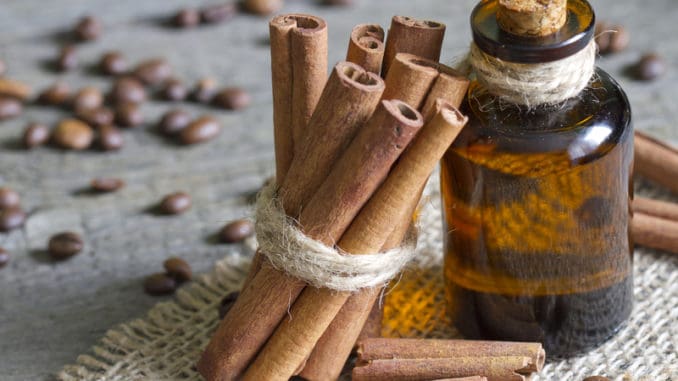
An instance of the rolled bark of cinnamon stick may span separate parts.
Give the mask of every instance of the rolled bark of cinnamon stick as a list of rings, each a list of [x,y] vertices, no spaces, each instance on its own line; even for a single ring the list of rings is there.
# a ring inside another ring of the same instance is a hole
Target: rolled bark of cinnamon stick
[[[437,63],[411,54],[399,53],[393,60],[390,71],[385,80],[386,88],[381,99],[399,99],[417,109],[422,105],[429,91],[439,74],[437,67]]]
[[[318,104],[318,108],[309,125],[307,144],[301,146],[306,150],[295,156],[279,191],[283,206],[289,216],[296,217],[303,204],[310,200],[315,189],[326,179],[335,159],[344,149],[354,136],[356,131],[373,112],[384,89],[383,81],[375,74],[366,72],[354,63],[341,62],[335,67]],[[265,263],[242,291],[229,313],[224,317],[198,363],[198,370],[207,380],[231,380],[239,377],[281,320],[286,314],[289,306],[304,287],[304,282],[286,276]],[[305,177],[298,181],[287,181],[293,173],[304,173]],[[342,205],[332,207],[359,210],[362,205]],[[317,158],[317,162],[307,158]]]
[[[419,20],[404,16],[394,16],[387,36],[382,73],[382,77],[386,77],[395,56],[399,53],[409,53],[434,61],[439,62],[445,30],[445,25],[438,22],[426,20]]]
[[[487,381],[487,378],[479,376],[471,376],[471,377],[451,378],[446,378],[431,380],[434,381]]]
[[[422,114],[427,121],[434,115],[435,109],[435,103],[438,98],[443,99],[458,108],[465,96],[470,82],[465,76],[451,68],[442,65],[439,69],[440,73],[436,79],[426,97],[424,104],[421,109]]]
[[[632,209],[634,213],[640,213],[651,216],[669,220],[678,221],[678,204],[671,202],[636,196],[632,202]]]
[[[346,61],[355,63],[361,66],[367,71],[379,74],[381,70],[383,58],[385,50],[384,39],[385,36],[383,28],[377,24],[359,24],[353,28],[351,33],[347,52]]]
[[[430,380],[445,378],[465,377],[469,375],[476,375],[480,374],[489,381],[526,381],[529,377],[529,373],[523,370],[529,361],[529,357],[515,356],[504,356],[502,357],[469,357],[414,359],[388,359],[370,360],[363,364],[360,364],[353,369],[352,376],[352,381],[407,381]]]
[[[462,340],[429,339],[374,338],[359,342],[357,352],[359,361],[386,359],[454,358],[459,357],[502,357],[506,356],[513,357],[529,357],[529,362],[523,370],[527,372],[537,372],[541,370],[545,362],[545,351],[540,343],[520,342],[490,341]]]
[[[402,156],[387,178],[352,222],[350,226],[337,245],[346,253],[373,253],[381,250],[393,229],[392,222],[401,220],[408,213],[413,200],[419,196],[418,192],[425,183],[438,161],[468,120],[452,106],[440,102],[438,114],[420,132]],[[246,374],[244,379],[255,380],[286,380],[296,372],[311,353],[315,345],[351,294],[347,292],[343,292],[307,287],[297,299],[289,312],[294,318],[282,322]],[[379,289],[369,289],[365,293],[377,293]],[[360,331],[362,324],[355,333],[354,341]],[[364,307],[369,310],[372,303]],[[373,294],[365,299],[375,298]],[[332,373],[341,371],[332,369]]]
[[[634,212],[634,216],[631,220],[631,233],[634,243],[642,246],[674,253],[678,253],[678,221],[661,218],[639,212]]]
[[[652,181],[664,186],[673,192],[678,194],[678,151],[677,149],[642,132],[636,131],[634,138],[634,173],[638,174]]]

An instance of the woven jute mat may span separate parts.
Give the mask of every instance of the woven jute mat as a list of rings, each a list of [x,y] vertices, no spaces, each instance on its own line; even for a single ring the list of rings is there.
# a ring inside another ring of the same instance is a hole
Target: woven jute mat
[[[194,366],[219,321],[217,307],[222,297],[231,291],[238,290],[248,270],[254,243],[231,249],[210,273],[199,276],[192,282],[178,291],[173,301],[158,303],[143,317],[112,328],[91,351],[78,357],[76,364],[65,366],[56,377],[63,381],[78,380],[124,381],[137,380],[201,380]],[[565,360],[551,360],[533,380],[579,380],[592,375],[605,375],[616,380],[663,381],[678,380],[678,256],[636,249],[634,263],[634,291],[635,303],[631,318],[615,336],[598,348],[582,356]],[[440,206],[437,181],[434,177],[427,189],[422,206],[417,260],[396,280],[384,298],[384,335],[390,337],[458,338],[459,334],[451,327],[444,313],[444,290],[441,264],[442,258],[442,240]],[[645,186],[639,191],[644,194],[660,192]]]

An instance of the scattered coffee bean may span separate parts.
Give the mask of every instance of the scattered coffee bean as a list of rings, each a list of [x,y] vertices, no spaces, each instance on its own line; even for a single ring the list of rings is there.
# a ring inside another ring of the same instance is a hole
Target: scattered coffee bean
[[[13,118],[18,116],[22,113],[23,109],[22,103],[18,100],[14,98],[4,96],[0,96],[0,120],[8,119]]]
[[[230,310],[233,305],[236,301],[239,295],[239,291],[233,291],[225,296],[220,302],[218,311],[220,319],[223,319]]]
[[[240,242],[254,234],[254,226],[252,222],[248,220],[243,219],[239,219],[231,222],[227,224],[220,230],[219,235],[219,240],[224,243],[235,243]]]
[[[235,87],[231,88],[227,88],[220,91],[214,96],[212,102],[217,106],[229,110],[237,110],[242,109],[248,106],[251,102],[251,97],[248,92],[241,88]]]
[[[611,28],[615,31],[610,36],[610,40],[608,50],[609,53],[616,53],[620,52],[624,50],[628,47],[630,40],[630,36],[627,29],[620,25],[616,25]]]
[[[182,109],[174,109],[165,113],[162,117],[158,125],[159,131],[166,135],[173,135],[177,133],[186,127],[187,127],[191,120],[190,114]]]
[[[637,79],[644,80],[653,80],[661,76],[666,72],[667,68],[665,61],[662,57],[655,53],[651,53],[643,55],[634,68],[634,73]]]
[[[168,62],[161,58],[154,58],[156,59],[151,59],[141,62],[133,71],[135,77],[145,84],[150,85],[156,85],[161,83],[168,79],[172,75],[172,70]]]
[[[23,134],[22,141],[25,148],[30,149],[45,144],[49,140],[50,134],[49,128],[43,124],[39,123],[29,123],[26,127]]]
[[[191,197],[187,193],[183,192],[178,192],[165,196],[161,201],[159,208],[160,211],[165,214],[172,215],[180,214],[186,211],[190,208],[192,204]]]
[[[248,12],[253,14],[262,15],[268,15],[277,11],[282,7],[283,0],[243,0],[242,4],[244,9]]]
[[[11,79],[4,77],[0,77],[0,96],[14,98],[23,102],[27,101],[31,94],[32,90],[30,86],[23,82],[16,80]]]
[[[0,209],[5,209],[10,208],[19,207],[20,203],[20,198],[19,194],[15,191],[11,189],[3,186],[0,190]]]
[[[63,232],[55,235],[50,238],[48,244],[48,252],[51,257],[56,260],[63,260],[71,257],[80,252],[84,248],[84,243],[81,237],[77,233],[71,232]]]
[[[98,107],[91,109],[84,109],[77,112],[77,117],[86,123],[94,127],[98,127],[106,125],[110,125],[114,119],[114,115],[113,111],[106,107]]]
[[[66,149],[81,150],[88,148],[91,144],[94,137],[93,131],[91,127],[80,120],[67,118],[59,122],[52,135],[54,142],[59,146]]]
[[[102,26],[99,20],[92,16],[86,16],[81,19],[76,26],[74,31],[77,38],[82,41],[92,40],[97,39],[100,35],[102,30]]]
[[[204,78],[198,81],[191,93],[191,98],[195,101],[202,103],[209,103],[212,99],[217,90],[217,86],[215,80],[211,78]]]
[[[586,378],[582,381],[610,381],[610,379],[606,377],[602,376],[591,376]]]
[[[146,101],[146,90],[140,81],[132,77],[121,77],[115,81],[110,93],[111,102],[118,104],[121,103],[140,103]]]
[[[66,83],[62,82],[57,82],[52,85],[41,92],[38,97],[37,101],[41,104],[55,106],[60,106],[65,105],[71,96],[71,89]]]
[[[156,273],[145,278],[144,283],[144,289],[146,293],[154,296],[161,295],[165,295],[173,293],[177,287],[177,283],[174,278],[164,273]]]
[[[121,149],[124,143],[124,137],[119,129],[111,125],[101,125],[98,130],[98,143],[100,148],[106,151],[111,151]]]
[[[93,109],[102,106],[103,102],[103,96],[101,92],[97,87],[88,86],[81,89],[77,92],[73,98],[72,103],[73,110],[77,112],[88,109]]]
[[[105,193],[114,192],[124,187],[125,183],[122,179],[116,178],[96,178],[91,181],[90,185],[92,190],[101,193]]]
[[[186,97],[188,93],[188,90],[184,84],[180,80],[176,79],[171,79],[166,81],[162,90],[161,94],[163,99],[174,101],[183,101]]]
[[[136,127],[144,122],[144,116],[141,111],[140,107],[134,103],[124,103],[117,106],[115,112],[115,120],[120,126],[125,127]]]
[[[186,28],[193,27],[199,24],[200,20],[200,14],[197,9],[191,8],[186,8],[180,10],[173,18],[173,24],[178,27],[182,28]]]
[[[216,23],[225,21],[232,18],[237,14],[238,10],[238,5],[234,2],[226,2],[207,6],[200,11],[200,17],[204,23]]]
[[[2,248],[0,246],[0,268],[1,268],[5,267],[7,263],[8,263],[10,258],[9,253]]]
[[[190,266],[187,262],[180,258],[176,257],[172,257],[162,262],[167,274],[175,279],[179,283],[192,280],[192,271]]]
[[[187,145],[205,142],[219,135],[221,131],[221,126],[217,120],[210,116],[203,116],[193,121],[180,132],[180,139],[182,143]]]
[[[106,53],[101,57],[99,65],[100,70],[105,74],[110,75],[118,75],[122,74],[128,70],[128,62],[120,52],[116,51],[112,51]]]
[[[0,59],[0,76],[2,76],[6,73],[7,69],[7,67],[4,61]]]
[[[71,45],[66,46],[62,47],[57,58],[56,62],[56,66],[58,70],[63,71],[68,71],[74,69],[78,64],[78,60],[76,51],[75,47]]]
[[[10,207],[12,208],[0,209],[0,232],[7,232],[23,226],[26,218],[26,214],[18,207]]]

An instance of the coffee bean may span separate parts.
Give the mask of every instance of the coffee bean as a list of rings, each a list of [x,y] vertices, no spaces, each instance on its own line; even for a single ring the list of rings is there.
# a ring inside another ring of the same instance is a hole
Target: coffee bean
[[[283,0],[243,0],[242,6],[247,12],[259,15],[268,15],[277,11],[282,7]]]
[[[125,183],[122,179],[116,178],[96,178],[91,181],[90,185],[92,190],[101,193],[105,193],[114,192],[124,187]]]
[[[18,100],[23,102],[27,101],[31,94],[32,90],[30,86],[23,82],[16,80],[11,79],[4,77],[0,77],[0,96],[14,98]]]
[[[161,58],[154,58],[156,59],[151,59],[141,62],[133,71],[135,77],[145,84],[150,85],[157,85],[168,79],[172,75],[172,70],[167,61]]]
[[[221,301],[219,305],[218,313],[220,319],[223,319],[230,310],[233,305],[236,301],[239,295],[239,291],[233,291],[225,296]]]
[[[200,20],[200,14],[197,9],[191,8],[186,8],[180,10],[173,18],[173,24],[178,27],[183,28],[193,27],[199,24]]]
[[[216,4],[205,7],[200,11],[200,17],[204,23],[216,23],[225,21],[232,18],[237,14],[238,10],[238,5],[234,2],[228,2],[224,3]]]
[[[160,132],[166,135],[173,135],[177,133],[186,127],[190,123],[191,119],[190,114],[182,109],[173,109],[164,114],[159,122],[158,127]]]
[[[249,220],[241,219],[230,222],[227,224],[220,230],[219,235],[219,240],[224,243],[235,243],[240,242],[254,234],[254,225]]]
[[[666,72],[667,68],[665,61],[662,57],[655,53],[649,53],[641,57],[641,58],[635,66],[635,70],[634,70],[636,78],[642,80],[653,80],[661,76]]]
[[[119,129],[111,125],[104,125],[98,128],[98,141],[99,147],[105,151],[111,151],[121,149],[124,143],[124,137]]]
[[[5,267],[7,263],[8,263],[10,258],[9,253],[2,248],[0,246],[0,268],[1,268]]]
[[[591,376],[586,378],[582,381],[610,381],[610,379],[606,377],[602,376]]]
[[[0,209],[5,209],[10,208],[19,207],[20,203],[20,198],[19,194],[15,191],[11,189],[3,186],[0,190]]]
[[[211,78],[203,78],[197,82],[191,93],[192,100],[202,103],[207,103],[211,101],[217,89],[215,80]]]
[[[24,223],[26,218],[26,214],[18,207],[10,207],[12,208],[0,209],[0,232],[7,232],[14,229],[21,227]]]
[[[121,103],[140,103],[145,101],[147,97],[145,88],[140,81],[132,77],[121,77],[115,81],[110,93],[111,102],[118,104]]]
[[[96,18],[92,16],[86,16],[81,19],[77,24],[74,31],[77,38],[82,41],[92,40],[97,39],[100,35],[102,30],[102,26],[100,21]]]
[[[23,134],[22,141],[25,148],[30,149],[45,144],[49,140],[50,134],[49,128],[43,124],[39,123],[29,123],[26,127]]]
[[[235,87],[231,88],[227,88],[222,90],[215,95],[212,102],[217,106],[229,110],[237,110],[242,109],[248,106],[251,102],[251,97],[248,92],[241,88]]]
[[[4,96],[0,96],[0,120],[10,119],[18,116],[22,113],[23,109],[22,103],[18,100],[14,98]]]
[[[630,36],[627,29],[620,25],[616,25],[612,28],[615,32],[610,35],[610,40],[608,50],[611,53],[616,53],[620,52],[624,50],[628,47],[630,40]]]
[[[41,92],[38,97],[37,101],[41,104],[55,106],[60,106],[65,105],[71,96],[71,89],[66,83],[62,82],[57,82],[52,85]]]
[[[186,211],[191,208],[192,203],[191,198],[187,193],[183,192],[177,192],[166,196],[162,199],[160,204],[159,209],[162,213],[170,215],[180,214]]]
[[[54,142],[59,146],[66,149],[78,150],[82,150],[87,148],[91,145],[94,135],[92,128],[80,120],[67,118],[59,122],[52,135]]]
[[[165,295],[173,293],[177,287],[177,283],[174,278],[164,273],[156,273],[145,278],[144,283],[144,289],[147,294],[156,296],[159,295]]]
[[[101,92],[97,87],[88,86],[79,90],[75,95],[72,101],[73,110],[77,112],[88,109],[93,109],[102,106],[103,102],[103,96]]]
[[[114,119],[114,113],[109,108],[103,107],[98,107],[91,109],[84,109],[77,112],[77,117],[86,123],[94,127],[98,127],[106,125],[110,125]]]
[[[192,271],[190,266],[187,262],[180,258],[176,257],[171,257],[163,262],[163,265],[168,275],[174,278],[179,283],[186,281],[190,281],[192,277]]]
[[[182,143],[187,145],[205,142],[219,135],[221,131],[221,126],[217,120],[210,116],[204,116],[195,120],[180,132],[180,139]]]
[[[78,60],[76,50],[74,46],[69,45],[62,47],[57,58],[56,63],[56,67],[61,71],[66,71],[74,69],[78,64]]]
[[[7,69],[7,67],[4,61],[0,59],[0,76],[2,76],[6,73]]]
[[[51,257],[56,260],[63,260],[71,257],[80,252],[84,248],[84,243],[81,237],[77,233],[71,232],[63,232],[55,235],[50,238],[48,244],[48,252]]]
[[[101,57],[99,65],[100,70],[105,74],[110,75],[118,75],[122,74],[128,70],[128,62],[120,52],[116,51],[112,51],[106,53]]]
[[[136,127],[140,125],[144,122],[144,116],[141,111],[140,107],[134,103],[125,103],[117,105],[115,112],[115,120],[120,126],[125,127]]]
[[[164,99],[172,101],[181,101],[185,99],[188,93],[186,86],[178,79],[171,79],[166,81],[162,90],[161,94]]]

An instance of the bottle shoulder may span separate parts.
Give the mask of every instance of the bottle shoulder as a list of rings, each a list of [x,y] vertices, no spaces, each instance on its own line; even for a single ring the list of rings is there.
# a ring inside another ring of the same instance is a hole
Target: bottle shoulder
[[[489,145],[500,151],[510,153],[543,152],[567,153],[573,162],[589,161],[615,147],[632,139],[631,107],[623,90],[613,78],[601,69],[597,68],[594,77],[588,87],[575,97],[553,106],[540,106],[530,109],[501,101],[476,82],[471,83],[462,108],[469,118],[468,124],[455,142],[455,146],[460,147],[478,144]]]

